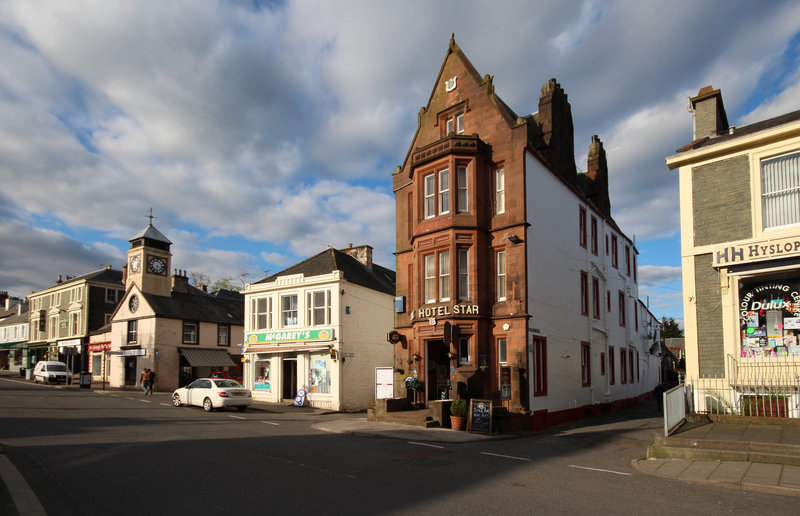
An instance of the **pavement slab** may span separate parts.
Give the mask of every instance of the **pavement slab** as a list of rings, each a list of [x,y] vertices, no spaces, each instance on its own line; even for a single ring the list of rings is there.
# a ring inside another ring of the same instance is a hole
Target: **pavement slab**
[[[778,486],[783,468],[783,464],[752,463],[742,479],[743,484],[744,483]]]
[[[664,462],[656,471],[656,475],[672,478],[677,478],[691,463],[691,461],[683,460],[669,460]]]
[[[719,466],[722,462],[718,461],[693,461],[684,471],[679,474],[677,478],[682,480],[701,481],[707,480]]]
[[[779,485],[785,487],[800,488],[800,466],[784,465]]]
[[[708,478],[708,480],[721,483],[730,484],[735,484],[739,485],[750,466],[750,462],[738,461],[722,461],[719,465]]]

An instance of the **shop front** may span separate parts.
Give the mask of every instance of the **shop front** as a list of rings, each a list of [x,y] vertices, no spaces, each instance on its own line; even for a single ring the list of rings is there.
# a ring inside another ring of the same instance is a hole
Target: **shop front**
[[[334,369],[341,363],[336,359],[337,353],[333,330],[327,329],[280,332],[256,332],[246,335],[245,360],[245,385],[251,388],[255,399],[272,402],[294,401],[304,393],[306,399],[297,401],[313,407],[337,410],[339,404],[334,391]]]
[[[738,283],[739,304],[740,354],[741,358],[776,357],[785,357],[800,358],[800,275],[795,270],[793,274],[775,274],[764,277],[741,278]]]

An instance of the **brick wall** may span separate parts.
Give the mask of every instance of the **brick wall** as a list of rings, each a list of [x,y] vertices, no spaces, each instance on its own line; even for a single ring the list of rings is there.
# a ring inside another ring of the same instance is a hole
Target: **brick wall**
[[[744,155],[693,168],[692,173],[692,189],[694,228],[694,244],[698,246],[715,244],[730,241],[752,238],[752,209],[750,199],[751,186],[748,157]]]

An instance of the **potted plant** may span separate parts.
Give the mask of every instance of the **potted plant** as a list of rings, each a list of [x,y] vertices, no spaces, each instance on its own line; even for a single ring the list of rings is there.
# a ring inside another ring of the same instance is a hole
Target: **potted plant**
[[[456,399],[450,406],[450,416],[451,426],[453,430],[462,430],[464,427],[468,409],[466,400],[462,399]]]

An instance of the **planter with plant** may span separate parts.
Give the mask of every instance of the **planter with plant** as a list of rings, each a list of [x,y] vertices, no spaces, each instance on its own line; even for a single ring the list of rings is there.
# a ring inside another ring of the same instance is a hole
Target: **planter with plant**
[[[462,399],[456,399],[450,406],[450,415],[451,426],[453,430],[461,430],[464,428],[468,409],[466,400]]]

